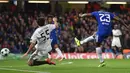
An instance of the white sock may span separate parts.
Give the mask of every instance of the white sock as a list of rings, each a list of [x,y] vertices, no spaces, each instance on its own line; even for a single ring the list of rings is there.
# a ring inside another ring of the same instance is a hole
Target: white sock
[[[58,48],[55,49],[59,56],[62,57],[63,57],[63,55],[60,49]]]
[[[48,52],[48,58],[51,59],[51,56]]]
[[[104,60],[102,57],[102,51],[100,47],[97,47],[96,50],[97,55],[99,58],[101,64]]]
[[[95,39],[94,38],[93,36],[89,36],[89,37],[81,41],[80,40],[80,44],[83,44],[88,42]]]

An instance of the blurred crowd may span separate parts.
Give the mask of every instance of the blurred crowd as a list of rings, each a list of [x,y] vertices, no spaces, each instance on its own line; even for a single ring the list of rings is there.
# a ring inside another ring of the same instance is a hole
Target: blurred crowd
[[[39,12],[35,11],[31,13],[22,12],[18,13],[8,12],[10,11],[7,11],[0,13],[0,49],[5,47],[8,48],[9,48],[12,53],[21,53],[26,52],[26,51],[28,48],[30,42],[30,38],[32,34],[37,27],[36,19],[40,16],[41,17],[45,17],[46,19],[46,24],[52,21],[52,18],[47,18],[52,14],[44,14],[43,12]],[[96,18],[90,17],[86,17],[82,18],[78,17],[79,13],[83,11],[77,11],[74,9],[71,10],[61,15],[57,15],[59,24],[60,25],[61,33],[59,34],[62,34],[58,36],[59,38],[59,46],[63,53],[64,52],[95,52],[95,45],[94,41],[90,42],[87,43],[82,45],[82,46],[77,48],[75,45],[74,38],[75,37],[76,37],[81,40],[82,40],[87,37],[91,35],[95,32],[97,27],[97,23],[95,19]],[[113,25],[117,24],[122,32],[121,40],[123,47],[121,48],[130,48],[130,34],[128,30],[118,22],[113,20]],[[130,26],[130,12],[128,12],[123,14],[118,13],[114,13],[118,16],[125,21],[126,25],[127,24],[129,28]],[[104,46],[103,51],[106,52],[112,52],[111,43],[112,38],[110,35],[106,41],[105,43],[104,41]]]

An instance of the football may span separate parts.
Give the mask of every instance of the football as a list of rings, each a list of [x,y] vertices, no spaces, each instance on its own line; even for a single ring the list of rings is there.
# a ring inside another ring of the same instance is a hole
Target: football
[[[8,57],[9,52],[10,52],[8,48],[2,48],[1,52],[0,52],[2,56],[6,57],[7,55]]]

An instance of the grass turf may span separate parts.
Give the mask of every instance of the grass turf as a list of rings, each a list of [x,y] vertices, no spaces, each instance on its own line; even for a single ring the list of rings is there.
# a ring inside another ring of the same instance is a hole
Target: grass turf
[[[27,60],[18,60],[12,59],[14,60],[1,60],[0,63],[0,73],[130,73],[130,60],[106,60],[106,66],[101,68],[99,68],[97,67],[99,63],[99,61],[97,60],[64,60],[61,62],[56,61],[57,65],[56,66],[50,65],[46,65],[31,67],[29,67],[26,63]]]

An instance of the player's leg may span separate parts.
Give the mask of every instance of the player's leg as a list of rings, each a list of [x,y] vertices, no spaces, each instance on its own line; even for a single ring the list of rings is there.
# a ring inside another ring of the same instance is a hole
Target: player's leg
[[[116,55],[117,51],[116,50],[116,38],[115,40],[113,37],[112,42],[111,44],[114,55]]]
[[[56,64],[52,62],[48,59],[44,60],[46,61],[41,61],[39,60],[43,57],[38,54],[39,52],[40,51],[35,51],[30,57],[28,61],[28,65],[31,66],[37,66],[45,64],[47,64],[51,65],[51,64],[55,65]]]
[[[113,46],[112,44],[112,49],[116,59],[117,56],[117,51],[116,46]]]
[[[118,46],[117,48],[116,44],[115,46],[112,46],[112,48],[114,55],[115,60],[118,56],[120,51]]]
[[[95,39],[95,34],[93,34],[93,35],[88,37],[81,41],[76,38],[74,39],[76,43],[77,46],[81,46],[79,45],[86,43]]]
[[[100,63],[98,67],[102,67],[106,65],[105,64],[104,60],[102,56],[102,51],[101,47],[96,47],[96,52],[98,57],[100,61]],[[99,44],[98,42],[97,44]]]
[[[100,61],[100,63],[98,67],[102,67],[106,65],[105,64],[104,60],[102,56],[102,49],[101,44],[104,38],[98,35],[97,34],[95,38],[96,40],[96,44],[97,48],[96,46],[96,52],[98,57]]]
[[[59,61],[62,61],[64,57],[60,49],[59,48],[57,39],[53,39],[51,44],[53,48],[54,48],[58,55]]]
[[[118,47],[120,55],[121,54],[123,54],[123,51],[121,47]]]
[[[54,47],[59,57],[59,61],[62,61],[64,57],[62,53],[57,44],[55,44]]]
[[[90,36],[81,41],[76,38],[75,39],[76,45],[79,46],[82,44],[86,43],[90,41],[94,40],[94,36],[92,36],[94,35]]]
[[[123,51],[121,47],[121,44],[119,40],[118,39],[116,45],[115,43],[116,47],[115,45],[116,51],[115,58],[118,58],[119,54],[121,56],[123,53]],[[123,57],[124,56],[122,56],[122,57]]]
[[[29,61],[28,64],[30,66],[37,66],[45,64],[51,64],[49,62],[45,61],[32,60],[31,63]]]
[[[120,40],[116,39],[113,39],[112,44],[113,53],[115,54],[115,58],[117,58],[118,54],[121,53],[122,53],[121,45]]]
[[[46,61],[40,61],[39,63],[38,59],[39,59],[38,55],[38,51],[36,50],[30,57],[28,61],[28,65],[31,66],[36,66],[44,64],[48,64],[47,63]]]
[[[51,53],[50,51],[48,54],[48,58],[51,60],[52,60]]]
[[[47,56],[48,57],[44,60],[46,61],[50,64],[48,65],[56,65],[55,62],[50,61],[52,60],[50,53],[46,54]]]
[[[123,53],[121,42],[119,38],[116,45],[116,46],[118,49],[120,54],[124,54]]]
[[[90,36],[87,38],[81,41],[80,40],[80,44],[83,44],[88,42],[94,40],[94,36],[92,36],[94,35]]]

